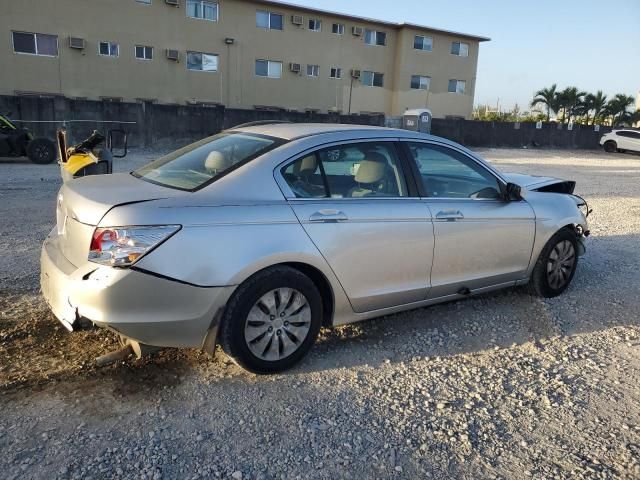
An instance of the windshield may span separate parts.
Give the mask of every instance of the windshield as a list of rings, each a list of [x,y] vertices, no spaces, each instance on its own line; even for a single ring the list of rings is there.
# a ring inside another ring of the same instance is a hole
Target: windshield
[[[279,143],[279,139],[251,134],[239,133],[222,133],[194,143],[160,158],[131,173],[135,176],[153,183],[173,188],[191,191],[198,189],[213,181],[220,176],[276,147]]]

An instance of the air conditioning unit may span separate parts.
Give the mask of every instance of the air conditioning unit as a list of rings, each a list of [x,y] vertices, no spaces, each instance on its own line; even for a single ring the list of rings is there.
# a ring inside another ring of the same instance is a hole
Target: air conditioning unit
[[[172,6],[179,7],[179,0],[165,0],[165,3]]]
[[[352,69],[351,72],[351,77],[355,79],[359,79],[361,75],[361,70],[357,69]]]
[[[300,73],[301,69],[301,64],[297,63],[290,63],[289,66],[290,71],[294,73]]]
[[[297,25],[303,25],[304,21],[304,20],[302,15],[292,15],[291,18],[292,24]]]
[[[179,61],[180,57],[180,53],[178,50],[168,49],[166,51],[166,58],[173,61]]]
[[[363,34],[363,27],[357,26],[353,26],[352,29],[352,34],[355,36],[362,36]]]
[[[85,47],[85,42],[83,38],[75,37],[69,37],[69,46],[70,48],[79,49],[84,49]]]

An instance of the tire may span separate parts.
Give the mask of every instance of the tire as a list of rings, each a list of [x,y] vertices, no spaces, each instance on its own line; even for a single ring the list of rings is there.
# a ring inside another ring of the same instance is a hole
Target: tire
[[[604,143],[604,148],[605,152],[609,153],[613,153],[617,152],[617,146],[616,142],[612,140],[609,140]]]
[[[241,367],[256,374],[269,374],[283,371],[292,367],[307,353],[315,341],[322,323],[323,313],[322,299],[318,290],[312,280],[297,270],[284,266],[278,266],[259,272],[240,285],[229,301],[222,319],[219,339],[224,352]]]
[[[569,228],[563,228],[555,234],[547,243],[540,254],[533,270],[530,283],[530,288],[534,294],[546,298],[556,297],[564,292],[570,284],[575,274],[578,263],[578,251],[576,234]]]
[[[40,164],[50,164],[57,158],[56,145],[50,140],[43,138],[37,138],[29,142],[26,149],[27,156],[33,163]]]

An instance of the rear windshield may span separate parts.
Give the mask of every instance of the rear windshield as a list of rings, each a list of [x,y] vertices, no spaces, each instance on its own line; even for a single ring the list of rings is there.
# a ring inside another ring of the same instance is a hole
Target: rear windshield
[[[275,138],[253,134],[239,133],[222,133],[194,143],[162,157],[131,173],[144,180],[167,187],[191,191],[201,188],[228,172],[276,147],[282,141]]]

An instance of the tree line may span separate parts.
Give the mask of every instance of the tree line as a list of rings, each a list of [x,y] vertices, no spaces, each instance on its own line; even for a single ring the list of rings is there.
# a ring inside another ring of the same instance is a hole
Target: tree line
[[[542,106],[546,111],[546,120],[550,122],[551,114],[555,114],[558,120],[563,123],[571,121],[588,125],[607,124],[614,126],[621,125],[632,125],[640,120],[640,110],[634,110],[635,99],[631,96],[623,94],[616,94],[610,99],[599,89],[595,94],[582,91],[572,86],[559,91],[554,83],[551,87],[544,88],[536,92],[531,103],[531,107]]]

